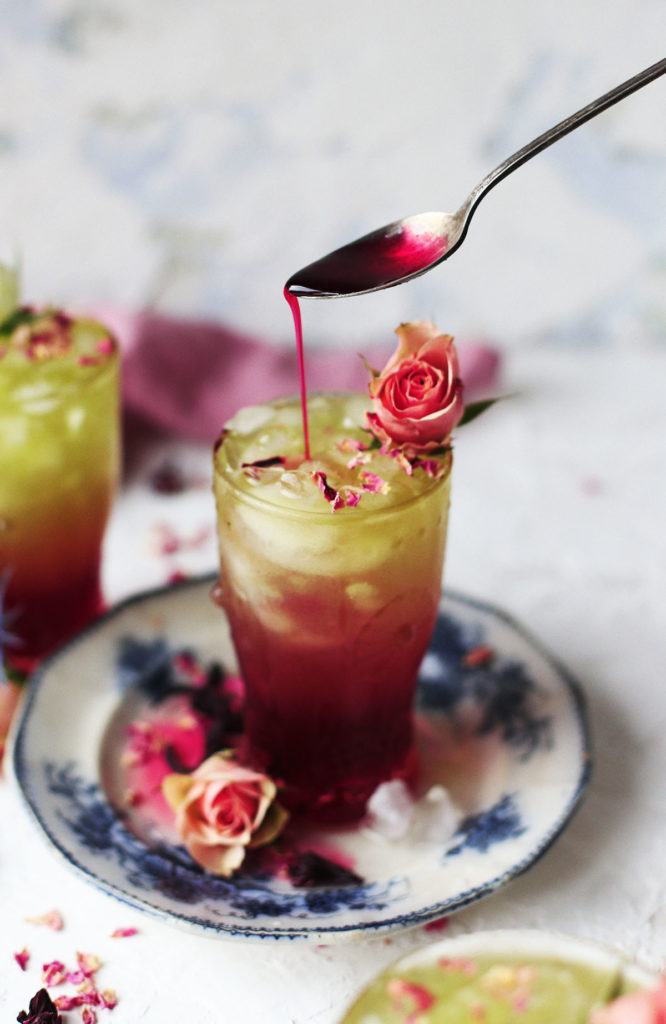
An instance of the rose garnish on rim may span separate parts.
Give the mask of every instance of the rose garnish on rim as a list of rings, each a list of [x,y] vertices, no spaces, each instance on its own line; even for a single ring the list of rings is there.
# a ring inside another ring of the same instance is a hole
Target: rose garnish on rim
[[[436,471],[432,460],[423,460],[425,454],[441,454],[450,448],[450,436],[455,427],[470,421],[491,405],[494,399],[465,405],[463,396],[464,386],[460,376],[458,359],[453,337],[443,333],[429,321],[414,321],[401,324],[396,330],[399,340],[398,346],[381,373],[368,366],[371,377],[369,389],[373,402],[373,410],[367,414],[367,426],[382,450],[399,458],[407,472],[418,464],[432,474]]]

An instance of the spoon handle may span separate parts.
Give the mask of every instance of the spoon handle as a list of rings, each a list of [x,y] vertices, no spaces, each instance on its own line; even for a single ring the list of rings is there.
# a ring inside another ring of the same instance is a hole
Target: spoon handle
[[[590,119],[666,72],[666,59],[662,59],[582,108],[539,136],[506,159],[486,176],[473,190],[465,204],[467,217],[469,217],[482,197],[496,184],[508,176],[511,172]]]

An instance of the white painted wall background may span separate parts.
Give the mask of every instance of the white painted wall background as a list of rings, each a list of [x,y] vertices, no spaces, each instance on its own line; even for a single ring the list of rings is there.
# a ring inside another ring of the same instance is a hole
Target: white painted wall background
[[[399,216],[431,209],[453,210],[477,181],[506,155],[583,104],[665,55],[666,6],[662,0],[560,0],[554,5],[525,0],[409,0],[269,0],[1,0],[0,36],[0,242],[5,252],[14,244],[22,253],[24,292],[31,300],[83,304],[103,302],[218,318],[279,342],[289,339],[292,324],[280,290],[289,273],[332,248]],[[387,335],[400,320],[428,316],[459,337],[484,336],[507,347],[523,345],[665,346],[666,335],[666,77],[615,107],[517,172],[483,201],[463,248],[450,262],[406,286],[371,297],[305,304],[308,343],[350,343]]]

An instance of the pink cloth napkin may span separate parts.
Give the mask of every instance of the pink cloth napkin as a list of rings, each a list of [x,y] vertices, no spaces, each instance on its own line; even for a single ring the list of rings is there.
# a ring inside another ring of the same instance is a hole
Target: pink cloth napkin
[[[117,336],[123,352],[123,395],[126,409],[177,435],[204,441],[214,440],[225,421],[241,407],[298,391],[296,347],[282,346],[247,336],[223,324],[176,318],[150,312],[131,314],[115,309],[97,309],[93,312]],[[351,349],[306,348],[306,373],[308,390],[367,390],[368,374],[358,353]],[[486,343],[457,342],[467,399],[490,396],[498,382],[500,367],[499,351]],[[396,341],[391,333],[385,345],[369,344],[362,354],[380,370],[395,348]]]

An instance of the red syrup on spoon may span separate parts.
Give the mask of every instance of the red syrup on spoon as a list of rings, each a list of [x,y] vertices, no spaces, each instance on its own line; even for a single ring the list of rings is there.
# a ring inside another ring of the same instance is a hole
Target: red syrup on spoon
[[[285,292],[292,296],[331,297],[355,295],[395,285],[422,273],[446,255],[449,247],[448,237],[442,228],[445,215],[427,214],[392,223],[332,252],[294,274],[287,282]]]

